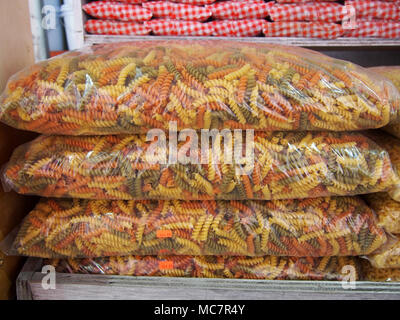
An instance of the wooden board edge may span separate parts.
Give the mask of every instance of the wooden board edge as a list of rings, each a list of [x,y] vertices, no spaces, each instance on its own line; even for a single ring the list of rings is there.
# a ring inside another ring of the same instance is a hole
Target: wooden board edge
[[[42,264],[42,259],[28,258],[17,278],[16,283],[16,291],[18,300],[33,300],[33,297],[31,288],[30,283],[35,274],[40,268]]]
[[[400,283],[365,282],[361,281],[356,283],[356,289],[344,289],[341,282],[331,281],[281,281],[230,279],[173,278],[96,275],[56,273],[56,290],[43,290],[42,285],[43,274],[39,272],[41,259],[29,259],[19,278],[19,299],[40,299],[44,300],[59,299],[132,299],[168,300],[225,299],[237,300],[242,299],[252,300],[261,299],[326,299],[357,300],[361,299],[376,300],[400,300]]]

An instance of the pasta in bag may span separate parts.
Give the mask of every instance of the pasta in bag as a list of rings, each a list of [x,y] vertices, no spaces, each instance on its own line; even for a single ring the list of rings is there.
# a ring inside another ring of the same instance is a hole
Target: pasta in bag
[[[381,248],[375,253],[371,255],[367,256],[367,257],[371,264],[375,268],[384,268],[382,269],[391,268],[400,268],[400,238],[396,237],[395,239],[391,239]]]
[[[368,69],[371,70],[371,71],[379,73],[384,76],[391,80],[396,87],[399,88],[400,88],[400,66],[382,66],[380,67],[373,67]]]
[[[362,274],[363,280],[367,281],[386,282],[400,282],[400,268],[396,269],[397,268],[380,269],[382,268],[375,268],[371,265],[369,261],[365,260],[362,260],[360,265]],[[53,263],[55,266],[55,260]],[[68,270],[72,270],[70,267]]]
[[[64,273],[93,274],[139,276],[184,277],[260,279],[271,280],[326,280],[339,281],[344,280],[345,275],[342,271],[343,266],[352,266],[356,271],[356,280],[360,279],[360,269],[357,260],[351,257],[298,258],[278,257],[239,257],[207,256],[203,257],[191,256],[169,256],[165,257],[149,256],[144,257],[136,256],[127,256],[123,257],[114,257],[91,259],[47,260],[44,264],[54,266],[57,272]]]
[[[371,130],[365,133],[366,135],[377,143],[387,151],[390,157],[391,162],[393,167],[397,173],[400,173],[400,140],[379,130]],[[392,198],[393,199],[400,202],[400,183],[396,183],[391,189],[390,187],[389,193]]]
[[[399,178],[393,171],[388,153],[361,133],[312,132],[290,132],[256,133],[249,131],[232,136],[229,130],[223,134],[219,132],[210,143],[209,136],[203,136],[199,139],[196,132],[190,132],[172,133],[168,139],[163,133],[151,137],[143,135],[79,137],[53,136],[42,136],[30,143],[17,148],[5,170],[3,178],[6,186],[20,193],[55,197],[128,200],[152,199],[211,200],[239,200],[256,199],[263,200],[304,198],[337,195],[352,195],[378,192],[388,190],[398,183]]]
[[[374,252],[386,242],[386,233],[376,225],[376,215],[360,198],[343,197],[298,200],[254,201],[102,201],[71,199],[63,200],[43,199],[26,218],[13,244],[11,253],[46,258],[74,258],[131,255],[198,255],[265,256],[265,255],[302,257],[307,256],[350,256],[368,254]]]
[[[363,196],[369,206],[375,211],[378,217],[378,225],[384,228],[387,232],[395,234],[400,234],[400,203],[391,199],[388,193],[375,193]]]
[[[345,61],[337,60],[313,51],[296,47],[229,41],[154,40],[126,43],[103,44],[68,53],[40,63],[15,75],[10,80],[4,93],[0,99],[0,117],[3,122],[17,128],[48,134],[79,135],[99,135],[143,133],[152,128],[168,129],[170,121],[177,121],[178,129],[243,128],[264,131],[293,131],[316,130],[343,131],[382,127],[398,119],[398,105],[391,104],[400,94],[391,82],[377,74]],[[178,21],[157,26],[157,21],[144,23],[144,29],[152,29],[154,33],[177,32],[181,34],[213,33],[212,24]]]
[[[387,67],[377,67],[371,68],[369,69],[373,71],[379,73],[384,76],[391,80],[396,87],[400,90],[400,66],[389,66]],[[397,137],[400,138],[400,124],[393,124],[391,125],[385,126],[383,129],[388,132]]]

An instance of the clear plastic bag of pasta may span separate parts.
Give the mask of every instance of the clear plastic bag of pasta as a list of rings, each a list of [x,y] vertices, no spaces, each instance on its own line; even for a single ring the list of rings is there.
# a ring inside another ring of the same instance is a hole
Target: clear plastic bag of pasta
[[[386,77],[390,80],[391,80],[398,90],[400,90],[400,66],[388,66],[386,67],[374,67],[369,69],[372,71],[378,73]],[[394,123],[384,127],[384,130],[399,138],[400,138],[400,124],[398,123]]]
[[[381,268],[385,269],[390,268],[400,268],[400,235],[398,235],[388,238],[387,243],[376,252],[372,254],[367,256],[367,257],[371,264],[375,268]]]
[[[124,256],[122,257],[111,257],[91,259],[46,260],[43,264],[55,266],[57,272],[64,273],[92,274],[138,276],[182,277],[203,278],[226,278],[272,280],[323,280],[340,281],[344,280],[350,265],[353,269],[357,281],[360,277],[360,269],[358,261],[353,257],[294,258],[290,257],[277,257],[269,256],[252,258],[254,257],[198,256]]]
[[[363,194],[388,190],[398,183],[399,178],[393,171],[388,153],[371,140],[359,133],[311,132],[292,132],[246,133],[235,137],[218,133],[213,139],[198,139],[196,134],[189,139],[181,132],[178,139],[161,135],[149,139],[144,135],[77,137],[55,136],[42,136],[30,143],[16,149],[4,172],[4,184],[20,193],[55,197],[122,200],[158,199],[169,200],[179,199],[184,200],[253,200],[291,199],[326,196]]]
[[[250,128],[262,131],[319,130],[343,131],[382,127],[398,119],[398,102],[400,94],[391,82],[378,74],[348,62],[335,59],[307,49],[251,42],[223,41],[154,40],[125,43],[102,44],[65,54],[40,63],[15,75],[10,80],[0,100],[0,116],[2,121],[17,128],[48,134],[87,135],[97,135],[142,133],[153,128],[168,129],[170,121],[177,121],[178,129],[241,128]]]
[[[69,199],[64,200],[42,199],[35,209],[27,216],[14,240],[9,254],[14,254],[46,258],[76,258],[133,255],[178,255],[279,256],[313,257],[334,256],[352,256],[368,254],[374,252],[386,243],[386,234],[377,224],[376,217],[372,210],[358,197],[333,197],[298,200],[249,201],[104,201]]]
[[[380,268],[374,268],[368,260],[361,259],[361,261],[360,265],[361,269],[362,279],[366,281],[385,282],[400,282],[400,268],[388,268],[384,269]]]
[[[369,206],[376,212],[378,219],[378,225],[383,228],[388,232],[394,234],[400,234],[400,202],[394,201],[388,193],[376,193],[372,194],[368,194],[363,197]]]
[[[368,130],[365,134],[388,152],[393,168],[398,175],[400,172],[400,140],[392,135],[388,134],[381,130]],[[391,198],[395,200],[400,202],[400,182],[391,187],[388,192]]]

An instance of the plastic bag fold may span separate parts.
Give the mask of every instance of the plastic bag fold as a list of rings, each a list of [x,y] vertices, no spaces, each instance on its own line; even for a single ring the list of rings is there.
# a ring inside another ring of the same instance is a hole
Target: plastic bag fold
[[[376,268],[383,269],[400,268],[400,235],[397,235],[390,238],[384,246],[380,248],[377,252],[367,256],[367,258],[370,262],[373,267]]]
[[[371,71],[379,73],[384,76],[391,80],[394,85],[400,90],[400,66],[388,66],[384,67],[376,67],[370,68]],[[400,124],[396,123],[383,127],[383,129],[398,138],[400,138]]]

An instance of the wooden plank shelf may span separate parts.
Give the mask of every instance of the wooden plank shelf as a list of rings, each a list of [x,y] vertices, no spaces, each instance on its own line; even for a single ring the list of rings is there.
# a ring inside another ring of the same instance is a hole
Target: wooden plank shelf
[[[356,289],[344,289],[341,282],[331,281],[280,281],[228,279],[173,278],[151,277],[112,276],[104,275],[70,274],[56,273],[56,290],[43,290],[42,285],[42,280],[44,276],[40,271],[43,260],[30,258],[26,263],[17,280],[17,295],[19,300],[90,300],[119,299],[144,300],[191,300],[200,299],[215,300],[219,299],[238,300],[261,300],[265,299],[278,300],[296,299],[301,300],[309,299],[340,300],[400,300],[400,283],[356,282]]]
[[[195,40],[209,40],[214,41],[223,40],[244,41],[248,42],[265,43],[288,45],[307,47],[346,47],[344,48],[353,47],[400,47],[400,39],[388,39],[366,38],[341,38],[329,40],[304,38],[282,37],[243,37],[245,38],[238,37],[234,38],[230,37],[196,37],[150,36],[120,36],[98,35],[94,35],[86,34],[84,37],[85,44],[89,45],[94,44],[117,42],[124,42],[138,40],[146,41],[155,40]]]

